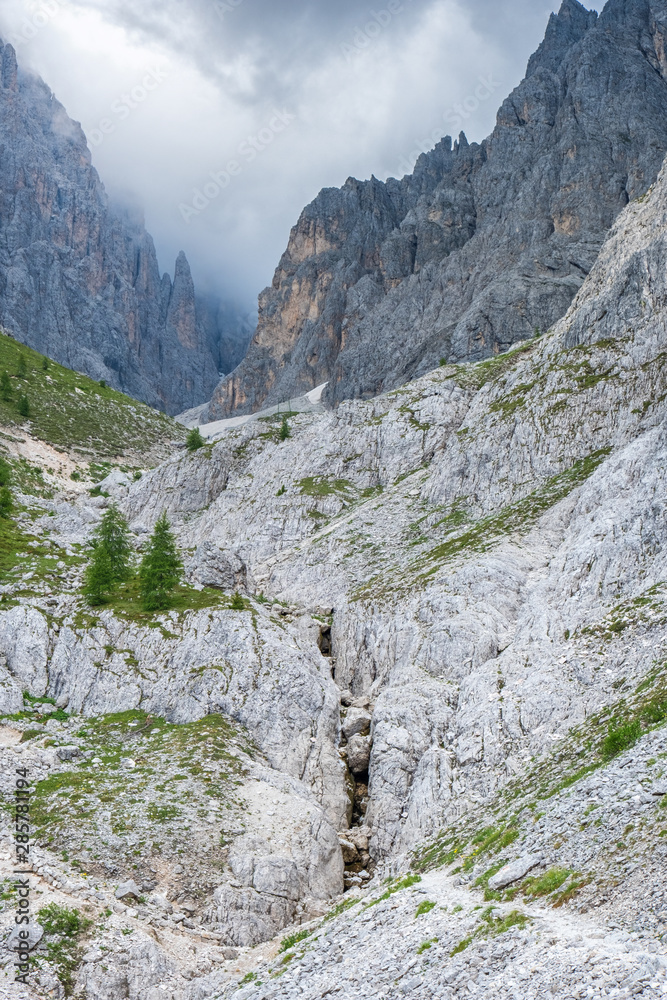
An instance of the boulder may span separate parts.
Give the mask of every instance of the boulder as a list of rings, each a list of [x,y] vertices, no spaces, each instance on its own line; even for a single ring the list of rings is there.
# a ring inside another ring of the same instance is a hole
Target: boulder
[[[352,864],[359,860],[359,854],[356,846],[353,842],[342,835],[339,835],[339,840],[345,864]]]
[[[355,735],[364,735],[370,732],[372,718],[367,710],[359,708],[350,708],[342,724],[342,730],[345,737],[348,741]]]
[[[532,855],[522,857],[504,866],[502,869],[489,879],[488,883],[489,889],[495,891],[504,888],[521,879],[541,863],[543,859],[541,855]]]
[[[347,755],[348,765],[353,774],[358,774],[367,771],[369,766],[371,750],[371,740],[370,736],[353,735],[349,740],[347,748]]]
[[[137,899],[142,895],[141,889],[134,880],[129,880],[119,885],[115,892],[116,899],[123,900],[130,897]]]
[[[18,950],[20,945],[27,943],[29,951],[32,951],[39,943],[44,935],[44,931],[41,925],[37,923],[31,923],[27,925],[15,925],[12,929],[6,941],[6,948],[10,951]]]

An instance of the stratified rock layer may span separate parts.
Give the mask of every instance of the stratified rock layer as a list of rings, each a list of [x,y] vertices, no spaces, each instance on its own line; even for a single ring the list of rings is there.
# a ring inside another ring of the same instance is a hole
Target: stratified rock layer
[[[552,17],[543,44],[530,61],[526,78],[502,105],[494,132],[482,145],[446,138],[431,152],[419,158],[413,175],[385,182],[348,180],[342,189],[326,189],[302,212],[270,287],[261,295],[259,326],[244,362],[215,391],[208,420],[251,411],[295,396],[329,380],[325,398],[332,404],[347,398],[372,396],[432,369],[442,359],[457,361],[479,360],[552,325],[565,311],[591,268],[607,232],[621,209],[654,181],[667,149],[667,62],[665,58],[666,0],[610,0],[600,18],[573,0],[565,0],[558,15]]]

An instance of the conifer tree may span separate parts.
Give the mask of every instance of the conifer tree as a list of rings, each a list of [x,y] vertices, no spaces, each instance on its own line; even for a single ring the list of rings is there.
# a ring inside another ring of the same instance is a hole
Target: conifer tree
[[[94,546],[90,562],[86,571],[84,587],[84,593],[92,607],[107,603],[113,590],[114,584],[111,558],[105,545],[98,542]]]
[[[129,539],[129,528],[126,520],[115,504],[111,504],[104,514],[100,525],[95,533],[90,561],[86,573],[84,588],[84,593],[92,605],[104,604],[112,594],[117,584],[127,578],[130,571],[131,547]]]
[[[12,383],[8,372],[4,371],[0,377],[0,394],[2,395],[2,399],[6,402],[10,401],[12,397]]]
[[[156,524],[154,532],[147,546],[140,568],[140,586],[143,606],[146,611],[166,610],[169,606],[171,593],[179,583],[182,565],[175,538],[171,530],[166,512],[164,512]]]
[[[127,521],[116,505],[112,503],[103,515],[102,521],[97,533],[98,545],[104,546],[109,556],[112,582],[117,583],[126,580],[130,571],[130,562],[132,550],[129,538],[129,529]]]
[[[21,353],[18,358],[17,367],[17,374],[19,378],[24,379],[27,377],[28,372],[28,368],[25,356]]]
[[[205,446],[206,442],[201,433],[198,427],[192,429],[188,435],[186,443],[189,451],[193,452]]]
[[[284,416],[282,422],[279,434],[280,440],[284,441],[291,437],[291,432],[290,430],[287,416]]]
[[[29,417],[31,412],[29,400],[26,395],[22,395],[18,402],[18,407],[17,407],[19,415],[25,418]]]

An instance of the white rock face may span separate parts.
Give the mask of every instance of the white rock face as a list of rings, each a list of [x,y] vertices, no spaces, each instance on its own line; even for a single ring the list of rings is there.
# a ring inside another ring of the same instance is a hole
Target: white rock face
[[[126,508],[136,523],[149,523],[165,501],[189,545],[214,544],[222,554],[232,549],[244,567],[248,587],[288,602],[334,606],[333,645],[336,684],[373,700],[369,819],[376,857],[403,850],[447,824],[466,805],[491,794],[507,775],[506,761],[526,758],[615,697],[612,685],[622,672],[643,677],[653,661],[653,641],[627,649],[612,635],[602,654],[590,632],[619,602],[636,600],[666,576],[662,536],[664,482],[664,368],[658,359],[666,345],[663,309],[666,199],[664,174],[647,200],[632,204],[621,216],[597,264],[567,316],[548,335],[507,359],[473,369],[443,369],[375,401],[342,404],[335,413],[296,418],[290,440],[274,444],[253,425],[229,433],[206,460],[184,455],[159,469],[132,491]],[[198,497],[205,493],[210,505],[197,514]],[[209,489],[213,482],[225,485],[214,498]]]
[[[469,851],[491,839],[456,875],[482,908],[485,871],[538,856],[573,880],[577,872],[614,871],[619,887],[564,882],[563,910],[544,924],[559,942],[574,898],[596,909],[601,899],[627,901],[638,923],[642,891],[652,901],[641,930],[655,945],[665,931],[662,801],[667,647],[666,432],[667,175],[646,198],[627,207],[568,315],[553,330],[513,353],[470,368],[442,368],[386,396],[295,418],[285,442],[269,422],[230,430],[209,453],[179,454],[129,487],[122,505],[140,538],[165,508],[174,521],[194,584],[206,581],[249,595],[247,611],[222,606],[160,617],[149,627],[104,610],[88,626],[76,593],[29,599],[17,588],[0,617],[0,689],[5,715],[18,709],[23,692],[54,699],[72,715],[90,720],[135,709],[183,725],[218,713],[241,727],[258,750],[251,763],[239,765],[235,825],[204,904],[174,899],[174,913],[114,914],[142,923],[146,937],[121,950],[105,980],[99,962],[87,962],[81,974],[92,997],[141,996],[163,981],[178,1000],[235,991],[229,973],[186,968],[199,981],[190,988],[169,978],[176,950],[147,933],[213,934],[217,944],[247,948],[325,911],[342,888],[344,854],[349,886],[366,885],[361,865],[379,864],[381,877],[406,870],[409,854],[455,868],[465,825]],[[374,907],[358,919],[386,942],[373,975],[349,977],[350,986],[376,996],[395,985],[417,996],[453,996],[467,988],[465,960],[440,963],[432,981],[418,947],[440,937],[445,958],[470,933],[478,934],[480,996],[521,996],[522,966],[503,959],[501,944],[484,946],[474,907],[459,924],[453,909],[416,923],[414,897],[408,921]],[[55,773],[106,768],[103,744],[92,758],[61,760],[57,750],[80,739],[55,716],[37,727],[36,747],[6,744],[5,795],[16,758],[30,761],[36,783]],[[85,497],[53,500],[52,536],[71,547],[95,524],[101,511]],[[622,943],[604,958],[619,994],[662,988],[657,964],[630,961]],[[542,963],[536,983],[556,997],[575,996],[565,942],[554,969]],[[250,984],[244,996],[297,996],[304,984],[289,969],[269,994]],[[109,843],[141,852],[130,831],[114,832],[102,798],[96,809]],[[613,868],[620,851],[645,850],[651,866],[650,898],[629,857]],[[625,758],[602,748],[624,723],[635,726]],[[321,996],[338,982],[335,939],[326,950]],[[128,786],[144,765],[129,744],[122,758]],[[538,937],[512,938],[527,963],[537,961]],[[454,905],[459,889],[431,883],[441,905]],[[212,795],[197,815],[200,833],[216,803]],[[180,878],[172,859],[155,878]],[[345,757],[358,778],[355,796]]]

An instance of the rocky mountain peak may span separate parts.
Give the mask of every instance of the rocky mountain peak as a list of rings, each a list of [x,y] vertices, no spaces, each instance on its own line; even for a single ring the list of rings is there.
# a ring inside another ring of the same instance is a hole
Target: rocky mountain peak
[[[369,397],[424,373],[442,361],[467,362],[484,358],[551,326],[565,312],[592,265],[612,223],[629,201],[644,194],[656,177],[667,148],[667,85],[665,73],[665,0],[611,0],[600,17],[574,0],[567,0],[549,22],[543,44],[531,60],[526,78],[502,104],[494,131],[481,145],[469,144],[463,133],[453,147],[448,137],[419,159],[413,174],[398,180],[348,181],[342,189],[326,189],[302,212],[270,287],[260,295],[258,331],[241,366],[218,386],[204,420],[255,411],[329,382],[324,399],[332,405],[350,397]]]
[[[198,319],[196,295],[189,264],[183,253],[177,258],[174,279],[161,280],[155,248],[141,218],[111,204],[92,162],[84,133],[41,80],[18,69],[13,46],[0,42],[0,177],[0,324],[17,339],[60,362],[167,412],[176,413],[207,401],[220,378],[220,344],[232,331]]]
[[[595,25],[598,17],[597,12],[588,10],[577,0],[564,0],[558,13],[551,15],[544,40],[529,62],[526,77],[530,77],[540,69],[545,69],[551,72],[557,71],[564,57],[572,46],[582,39],[587,32]]]
[[[0,39],[0,59],[1,63],[0,78],[3,89],[16,92],[18,88],[18,68],[16,54],[14,47],[10,44],[4,44]]]

